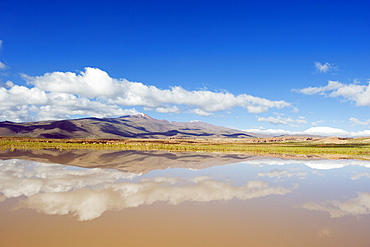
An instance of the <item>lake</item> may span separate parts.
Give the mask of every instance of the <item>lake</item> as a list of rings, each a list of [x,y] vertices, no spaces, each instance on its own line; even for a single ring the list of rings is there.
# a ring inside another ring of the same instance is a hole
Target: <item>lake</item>
[[[287,159],[236,154],[184,153],[124,151],[99,151],[73,150],[67,151],[40,150],[36,151],[0,151],[0,246],[254,246],[298,246],[302,247],[309,246],[370,246],[370,161],[352,160],[328,160],[316,158]]]

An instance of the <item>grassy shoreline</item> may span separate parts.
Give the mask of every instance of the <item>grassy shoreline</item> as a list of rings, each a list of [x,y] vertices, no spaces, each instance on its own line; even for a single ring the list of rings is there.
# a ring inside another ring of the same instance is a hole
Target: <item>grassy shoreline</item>
[[[370,159],[370,144],[369,139],[352,139],[342,143],[335,143],[315,141],[286,141],[270,143],[256,143],[249,140],[230,140],[226,139],[210,140],[180,139],[47,139],[19,137],[0,137],[0,150],[30,150],[51,149],[64,150],[79,149],[102,150],[129,150],[146,151],[155,150],[177,152],[209,152],[240,153],[258,155],[287,156],[314,156],[365,159]]]

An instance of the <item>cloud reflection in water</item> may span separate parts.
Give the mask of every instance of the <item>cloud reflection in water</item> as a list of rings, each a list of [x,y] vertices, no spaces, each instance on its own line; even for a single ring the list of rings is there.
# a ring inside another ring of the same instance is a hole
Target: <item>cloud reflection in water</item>
[[[140,174],[125,173],[114,170],[94,168],[92,169],[81,168],[56,164],[49,164],[13,159],[15,160],[0,160],[0,192],[9,198],[10,197],[29,196],[39,193],[60,192],[70,191],[81,188],[90,187],[100,187],[107,183],[115,182],[120,179],[132,179]]]
[[[263,159],[259,159],[243,161],[242,163],[247,164],[259,166],[264,166],[269,165],[276,166],[294,165],[299,164],[303,164],[312,169],[325,170],[340,168],[343,168],[349,166],[356,166],[361,167],[370,168],[370,163],[369,161],[349,159],[335,160],[316,159],[308,160],[303,159],[301,160],[272,158],[265,158]]]
[[[47,214],[56,214],[61,215],[72,214],[77,216],[79,220],[91,220],[101,216],[106,210],[119,210],[151,204],[157,202],[165,202],[172,205],[176,205],[186,201],[196,202],[225,201],[233,199],[246,200],[271,195],[284,195],[290,192],[295,188],[271,187],[267,182],[257,181],[249,181],[241,186],[235,186],[228,182],[220,181],[204,175],[187,178],[171,177],[144,178],[138,183],[131,181],[137,175],[113,170],[71,168],[63,165],[39,163],[19,160],[9,160],[0,162],[0,192],[6,197],[23,197],[16,208],[29,208]]]
[[[350,215],[354,216],[363,215],[370,215],[370,193],[360,192],[357,197],[344,201],[330,201],[319,203],[311,202],[303,204],[299,207],[313,211],[320,211],[329,213],[331,218],[336,218],[345,216]]]
[[[296,169],[286,170],[282,170],[276,169],[269,172],[262,172],[258,173],[258,177],[264,177],[275,178],[279,179],[295,177],[295,176],[301,178],[299,179],[303,179],[309,174],[306,172],[296,171]]]

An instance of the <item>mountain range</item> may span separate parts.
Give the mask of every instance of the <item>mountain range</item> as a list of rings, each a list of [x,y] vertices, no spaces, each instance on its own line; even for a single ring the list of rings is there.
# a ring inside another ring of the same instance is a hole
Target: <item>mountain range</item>
[[[19,123],[9,122],[10,121],[0,122],[0,136],[30,137],[63,139],[70,138],[85,138],[108,139],[133,138],[154,138],[158,139],[171,138],[240,138],[259,137],[259,135],[229,128],[217,126],[199,121],[183,122],[172,122],[165,120],[158,120],[144,114],[138,114],[136,115],[131,115],[114,118],[87,118],[66,120],[46,121]]]

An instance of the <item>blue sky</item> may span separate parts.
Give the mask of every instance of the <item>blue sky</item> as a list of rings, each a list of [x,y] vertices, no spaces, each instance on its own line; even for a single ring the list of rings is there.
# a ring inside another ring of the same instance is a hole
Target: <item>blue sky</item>
[[[370,135],[370,14],[370,3],[366,1],[263,1],[175,1],[110,1],[39,1],[3,0],[0,5],[0,121],[6,120],[19,122],[52,119],[77,118],[86,116],[113,117],[141,112],[156,118],[177,121],[199,120],[218,125],[256,132],[281,134],[310,133],[351,136]]]

